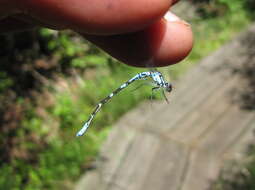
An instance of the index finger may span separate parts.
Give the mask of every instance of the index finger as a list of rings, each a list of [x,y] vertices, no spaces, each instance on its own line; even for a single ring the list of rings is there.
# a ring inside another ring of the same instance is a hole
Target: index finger
[[[142,29],[160,19],[166,12],[175,0],[122,0],[115,1],[111,0],[35,0],[15,0],[22,11],[43,22],[61,28],[68,28],[80,32],[88,34],[106,35],[133,32]]]

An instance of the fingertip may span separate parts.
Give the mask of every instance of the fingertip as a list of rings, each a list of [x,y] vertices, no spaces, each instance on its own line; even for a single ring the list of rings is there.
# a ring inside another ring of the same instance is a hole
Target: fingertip
[[[193,44],[193,34],[191,28],[186,22],[182,21],[176,21],[174,22],[167,22],[166,25],[166,31],[164,37],[163,37],[160,45],[156,51],[155,49],[154,60],[155,64],[160,67],[162,66],[166,66],[177,63],[184,59],[190,52],[192,50]]]
[[[139,67],[145,67],[152,66],[159,67],[166,66],[177,63],[183,59],[188,55],[192,48],[193,44],[193,38],[192,34],[191,27],[181,20],[172,22],[173,21],[169,22],[164,19],[163,18],[149,27],[142,31],[122,35],[104,36],[84,35],[84,37],[100,47],[112,56],[117,59],[128,65]]]
[[[67,28],[72,29],[78,32],[97,35],[110,35],[133,32],[141,30],[155,22],[163,16],[171,6],[172,2],[171,0],[128,0],[130,1],[122,0],[118,1],[100,0],[73,0],[71,4],[69,0],[57,1],[59,0],[20,0],[19,5],[20,9],[27,14],[28,14],[43,23],[47,23],[50,25],[54,25],[58,28]]]

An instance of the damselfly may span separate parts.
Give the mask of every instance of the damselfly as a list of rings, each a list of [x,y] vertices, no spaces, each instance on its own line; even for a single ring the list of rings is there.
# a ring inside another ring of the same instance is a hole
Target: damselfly
[[[167,101],[168,103],[168,101],[164,92],[164,90],[168,92],[171,92],[172,90],[172,85],[164,80],[163,76],[162,75],[159,71],[148,71],[146,72],[142,72],[137,74],[132,78],[126,82],[121,85],[120,87],[115,90],[105,98],[98,103],[86,122],[85,123],[78,133],[77,132],[76,136],[81,136],[86,132],[92,121],[96,115],[100,110],[102,106],[108,102],[113,96],[117,95],[120,91],[124,89],[129,85],[135,81],[145,79],[151,78],[154,86],[152,89],[152,93],[155,90],[161,89],[164,96]]]

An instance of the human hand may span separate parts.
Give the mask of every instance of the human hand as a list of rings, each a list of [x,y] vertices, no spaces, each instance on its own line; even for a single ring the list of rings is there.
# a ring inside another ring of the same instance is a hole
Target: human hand
[[[0,32],[13,31],[23,29],[29,29],[38,26],[42,26],[58,30],[65,29],[71,29],[77,32],[107,52],[114,57],[125,63],[130,65],[143,67],[150,66],[164,66],[176,63],[183,59],[191,50],[193,41],[191,29],[188,24],[169,13],[163,18],[167,10],[178,0],[121,0],[117,1],[109,0],[38,0],[1,0],[0,5]]]

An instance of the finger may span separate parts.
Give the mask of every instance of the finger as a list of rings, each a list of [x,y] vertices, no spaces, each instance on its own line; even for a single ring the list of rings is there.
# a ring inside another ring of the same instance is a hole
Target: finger
[[[153,23],[157,20],[162,17],[172,4],[172,0],[119,0],[117,1],[107,0],[35,0],[19,0],[19,9],[44,23],[48,23],[57,27],[64,28],[69,28],[84,33],[109,35],[110,34],[117,34],[137,31]]]
[[[47,24],[49,23],[44,23],[28,15],[27,15],[20,13],[19,14],[15,14],[13,15],[0,20],[0,33],[17,32],[34,29],[34,28],[39,27],[45,27],[57,30],[65,29],[63,28],[57,27],[53,25]]]
[[[171,14],[167,16],[169,21],[162,19],[157,22],[149,27],[141,31],[129,34],[108,36],[82,35],[87,39],[97,45],[108,53],[112,56],[126,64],[139,67],[153,66],[157,67],[170,65],[178,62],[185,58],[192,49],[193,41],[192,32],[190,26],[186,23],[180,20],[176,17]]]

